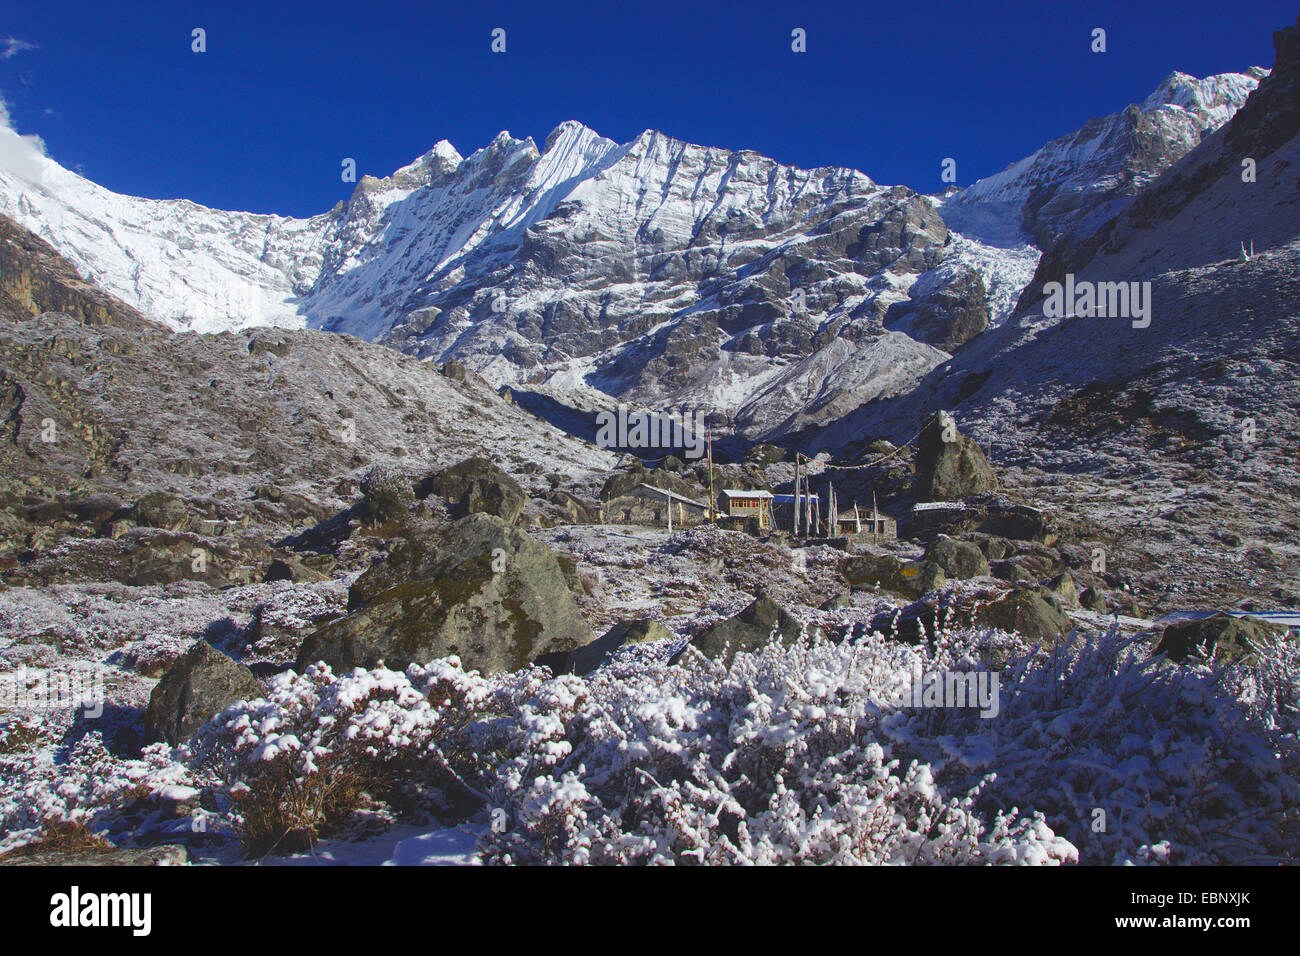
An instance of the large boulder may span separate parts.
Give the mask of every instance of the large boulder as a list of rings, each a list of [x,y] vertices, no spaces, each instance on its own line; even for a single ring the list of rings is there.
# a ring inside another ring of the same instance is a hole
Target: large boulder
[[[1019,588],[987,599],[987,595],[934,593],[901,609],[881,612],[872,620],[872,628],[907,643],[916,643],[931,638],[940,629],[969,628],[997,628],[1050,644],[1073,627],[1071,620],[1049,601],[1044,594],[1036,590]]]
[[[174,531],[186,529],[189,522],[189,514],[184,502],[176,495],[163,491],[157,491],[146,494],[136,501],[132,509],[132,516],[136,523],[142,526]]]
[[[485,457],[473,457],[458,464],[430,474],[420,481],[416,488],[416,497],[422,499],[435,495],[446,500],[450,506],[453,516],[458,518],[481,513],[497,516],[512,524],[518,519],[526,499],[523,489],[513,478]]]
[[[756,652],[775,639],[785,646],[793,644],[803,632],[801,623],[768,596],[760,595],[756,600],[734,617],[717,622],[703,631],[691,641],[691,646],[709,658],[720,659],[729,664],[739,652]]]
[[[145,717],[145,738],[147,743],[163,741],[176,746],[187,740],[213,716],[235,702],[261,696],[262,688],[252,671],[211,646],[205,641],[199,640],[166,671],[152,692]]]
[[[989,564],[979,546],[972,542],[956,540],[948,537],[940,537],[926,552],[925,559],[941,568],[948,579],[961,580],[988,575],[989,571]]]
[[[1277,640],[1282,630],[1264,622],[1220,613],[1206,618],[1177,622],[1166,627],[1152,654],[1166,654],[1169,660],[1179,663],[1215,659],[1221,662],[1253,662],[1258,649]]]
[[[373,521],[389,521],[403,518],[413,498],[410,480],[399,469],[385,465],[376,465],[370,469],[360,482],[363,510],[366,517]]]
[[[996,627],[1002,630],[1018,633],[1029,639],[1051,643],[1074,627],[1071,619],[1050,600],[1048,595],[1035,588],[1017,588],[997,600],[979,607],[976,616],[976,624],[983,626]]]
[[[914,493],[917,501],[955,501],[977,494],[993,490],[997,487],[997,479],[986,457],[975,443],[958,432],[952,419],[947,412],[940,411],[934,415],[920,433],[916,458]]]
[[[554,552],[494,514],[474,513],[434,532],[410,528],[388,557],[365,572],[349,589],[348,614],[310,635],[298,653],[298,669],[320,660],[337,670],[384,665],[396,669],[456,654],[465,666],[485,673],[518,670],[541,655],[570,651],[592,641],[593,634],[579,612]]]
[[[943,570],[936,564],[926,561],[914,561],[904,562],[892,555],[859,554],[843,559],[839,565],[840,574],[853,589],[871,589],[880,588],[909,597],[916,598],[946,584],[946,577]]]

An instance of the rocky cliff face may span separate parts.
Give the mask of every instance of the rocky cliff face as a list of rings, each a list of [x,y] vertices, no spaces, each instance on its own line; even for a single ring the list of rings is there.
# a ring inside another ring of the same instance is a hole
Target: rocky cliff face
[[[139,331],[164,331],[163,327],[150,321],[136,310],[83,280],[72,266],[49,245],[4,216],[0,214],[0,310],[12,318],[39,315],[46,312],[61,312],[86,325],[119,327]]]

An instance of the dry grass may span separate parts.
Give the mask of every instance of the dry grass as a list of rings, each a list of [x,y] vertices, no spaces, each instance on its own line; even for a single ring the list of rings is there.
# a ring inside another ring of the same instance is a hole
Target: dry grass
[[[254,780],[248,789],[238,796],[242,818],[237,832],[247,855],[258,857],[274,852],[289,853],[308,850],[323,836],[328,834],[330,825],[370,803],[363,775],[335,763],[322,765],[317,772],[296,777],[286,765],[278,763],[274,769]]]
[[[50,853],[78,855],[112,851],[115,846],[90,832],[83,821],[59,820],[47,820],[38,839],[1,855],[0,861],[10,861]]]

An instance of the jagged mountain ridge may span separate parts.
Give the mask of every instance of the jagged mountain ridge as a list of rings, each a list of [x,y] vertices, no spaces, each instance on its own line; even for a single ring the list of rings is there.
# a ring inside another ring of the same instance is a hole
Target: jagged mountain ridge
[[[1209,133],[1221,127],[1233,116],[1269,71],[1257,66],[1242,73],[1229,73],[1198,79],[1182,72],[1172,72],[1150,96],[1120,112],[1092,120],[1074,132],[1054,140],[1000,172],[980,180],[956,194],[944,208],[950,227],[979,233],[977,217],[1004,207],[1041,249],[1047,247],[1067,231],[1089,233],[1112,216],[1164,170],[1190,152]]]
[[[184,201],[155,201],[115,195],[38,156],[24,169],[0,168],[0,209],[43,236],[102,287],[174,327],[206,331],[249,325],[311,325],[377,340],[426,359],[459,359],[497,384],[524,385],[557,396],[583,390],[589,402],[616,398],[652,404],[704,406],[748,435],[770,434],[840,417],[865,402],[905,392],[956,349],[1005,316],[1037,264],[1038,251],[1018,230],[1046,181],[1067,175],[1062,163],[1023,162],[946,200],[880,185],[851,169],[799,170],[752,153],[695,147],[651,130],[621,146],[572,121],[557,128],[542,147],[504,134],[466,158],[445,142],[384,180],[364,176],[349,201],[307,220],[209,210]],[[1200,81],[1171,78],[1136,110],[1160,149],[1141,148],[1130,135],[1104,134],[1084,169],[1097,178],[1116,164],[1145,176],[1176,156],[1197,129],[1230,116],[1253,76],[1231,74]]]

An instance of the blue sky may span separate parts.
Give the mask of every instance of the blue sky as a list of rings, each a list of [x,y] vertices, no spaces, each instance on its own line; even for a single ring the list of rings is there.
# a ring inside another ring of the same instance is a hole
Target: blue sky
[[[339,175],[342,158],[355,157],[360,172],[385,176],[445,137],[467,156],[504,128],[540,143],[556,124],[573,118],[622,143],[650,127],[699,144],[751,149],[800,166],[843,165],[860,169],[879,182],[936,191],[944,157],[956,158],[959,184],[990,174],[1049,140],[1147,95],[1172,69],[1202,75],[1273,64],[1271,32],[1295,21],[1294,3],[1156,2],[955,2],[674,3],[485,2],[385,4],[318,2],[132,4],[11,1],[0,15],[0,90],[18,132],[40,134],[54,159],[117,191],[158,198],[183,197],[215,207],[303,215],[321,212],[351,192]],[[1107,29],[1107,53],[1094,55],[1089,48],[1093,27]],[[206,29],[207,53],[191,53],[191,29]],[[506,54],[491,53],[491,30],[506,29]],[[806,30],[807,53],[791,52],[791,29]]]

